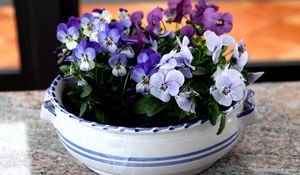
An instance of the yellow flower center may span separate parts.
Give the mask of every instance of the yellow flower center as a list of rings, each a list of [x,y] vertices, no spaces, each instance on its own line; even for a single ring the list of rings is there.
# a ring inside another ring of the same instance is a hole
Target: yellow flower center
[[[225,87],[222,92],[225,96],[226,95],[230,92],[230,89],[226,87]]]
[[[92,29],[93,31],[93,24],[88,24],[88,25],[87,29],[91,31]]]
[[[107,44],[110,45],[113,43],[112,39],[110,38],[107,39]]]
[[[149,84],[150,82],[150,80],[148,76],[144,76],[146,77],[143,79],[143,84]]]
[[[217,25],[219,25],[219,26],[224,24],[224,20],[220,19],[218,20],[217,21]]]
[[[69,42],[73,41],[73,38],[70,36],[68,36],[67,39]]]

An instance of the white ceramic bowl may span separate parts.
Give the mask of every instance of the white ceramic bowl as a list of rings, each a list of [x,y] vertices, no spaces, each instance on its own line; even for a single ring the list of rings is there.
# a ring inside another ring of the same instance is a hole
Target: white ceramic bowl
[[[246,98],[240,103],[226,111],[227,121],[225,128],[221,135],[216,135],[219,126],[218,123],[213,127],[209,122],[203,121],[199,121],[173,126],[146,128],[131,128],[116,126],[105,125],[84,120],[66,111],[63,106],[61,97],[64,86],[62,79],[58,76],[52,83],[47,92],[45,97],[45,101],[42,106],[41,113],[42,118],[50,121],[56,129],[59,138],[61,142],[68,151],[71,154],[88,167],[99,174],[106,175],[112,174],[117,175],[185,175],[195,174],[207,168],[231,150],[238,140],[241,134],[241,130],[245,124],[252,123],[256,113],[255,107],[251,99],[255,92],[249,90]]]

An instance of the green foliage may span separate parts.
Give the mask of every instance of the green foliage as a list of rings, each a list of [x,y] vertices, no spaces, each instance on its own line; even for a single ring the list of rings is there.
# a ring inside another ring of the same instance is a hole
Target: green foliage
[[[221,117],[220,124],[219,128],[217,132],[217,135],[220,135],[223,131],[225,127],[226,121],[226,115],[222,114]]]
[[[208,105],[209,119],[210,123],[214,126],[215,125],[218,118],[220,114],[219,108],[217,103],[214,101],[210,101]]]
[[[156,98],[151,95],[145,95],[142,97],[135,103],[134,108],[134,113],[137,114],[145,114],[150,117],[154,116],[155,115],[164,109],[166,106],[165,104]]]
[[[80,95],[81,98],[84,98],[90,95],[92,91],[92,87],[88,85],[85,85],[84,87],[83,85],[82,92]]]

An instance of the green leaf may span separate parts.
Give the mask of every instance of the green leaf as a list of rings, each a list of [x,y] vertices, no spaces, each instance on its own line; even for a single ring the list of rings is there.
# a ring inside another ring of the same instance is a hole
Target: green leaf
[[[197,67],[195,71],[194,70],[193,74],[199,76],[207,74],[206,73],[206,69],[203,67]]]
[[[220,112],[219,109],[219,108],[216,102],[212,101],[214,102],[210,102],[208,105],[209,118],[210,122],[213,126],[215,125]]]
[[[84,98],[91,94],[92,90],[92,87],[88,85],[82,87],[84,88],[81,90],[83,90],[81,94],[80,95],[81,98]]]
[[[226,123],[226,115],[222,114],[221,117],[219,128],[217,134],[218,135],[222,133],[225,127]]]
[[[98,122],[103,123],[107,122],[107,118],[104,112],[97,110],[96,109],[95,114],[96,118]]]
[[[80,108],[80,112],[79,117],[82,117],[85,112],[86,112],[87,108],[87,103],[82,103]]]
[[[62,72],[64,77],[70,76],[70,67],[67,65],[63,65],[59,67],[60,71]]]
[[[154,97],[150,95],[145,95],[142,97],[135,103],[134,108],[134,113],[137,114],[145,114],[150,117],[154,116],[155,115],[164,109],[167,106],[164,103]]]

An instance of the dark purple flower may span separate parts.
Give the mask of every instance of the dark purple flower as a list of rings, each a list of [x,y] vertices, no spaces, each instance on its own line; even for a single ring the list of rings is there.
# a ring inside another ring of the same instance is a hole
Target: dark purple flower
[[[73,16],[71,16],[68,20],[67,26],[69,27],[73,26],[79,29],[80,27],[81,22],[80,19]]]
[[[198,4],[196,4],[196,9],[191,13],[191,17],[192,21],[193,24],[202,25],[202,18],[204,11],[208,8],[212,8],[216,10],[217,12],[219,8],[219,7],[213,4],[208,4],[206,0],[198,0]]]
[[[184,36],[188,36],[186,37],[191,38],[195,33],[195,31],[193,27],[188,25],[189,26],[183,26],[180,30],[180,35]]]
[[[109,23],[108,26],[110,29],[115,29],[113,28],[117,29],[120,34],[122,34],[124,30],[123,25],[121,23],[113,21],[114,22]]]
[[[221,35],[225,33],[227,33],[231,31],[233,26],[232,21],[233,19],[231,14],[229,13],[219,13],[212,8],[208,8],[204,11],[203,16],[203,24],[206,30],[210,30],[215,32],[217,35]]]
[[[162,21],[163,17],[163,9],[159,7],[158,7],[154,9],[148,14],[147,19],[148,25],[146,30],[150,33],[152,33],[158,35],[160,32],[161,26],[160,22]]]
[[[141,28],[141,23],[144,16],[143,12],[141,11],[137,11],[135,12],[130,15],[130,19],[132,22],[132,23],[136,29],[140,30]]]
[[[185,15],[190,14],[190,13],[192,9],[191,0],[169,0],[168,3],[168,8],[165,12],[165,14],[169,19],[167,20],[171,22],[181,23],[181,21],[184,16]]]

